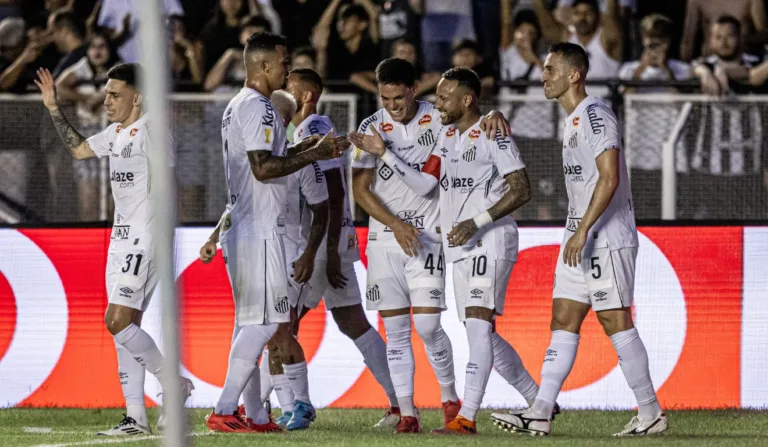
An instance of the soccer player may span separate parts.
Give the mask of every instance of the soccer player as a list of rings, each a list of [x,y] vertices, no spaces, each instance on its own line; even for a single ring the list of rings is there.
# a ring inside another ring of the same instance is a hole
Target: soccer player
[[[314,260],[314,272],[306,285],[299,302],[299,318],[318,306],[321,298],[325,300],[325,306],[331,313],[341,332],[352,340],[362,355],[366,364],[389,398],[391,409],[377,425],[392,428],[400,419],[392,415],[398,405],[387,362],[386,345],[376,329],[369,324],[362,306],[362,300],[353,263],[360,260],[356,234],[347,194],[346,178],[342,159],[317,162],[324,176],[328,191],[330,209],[327,235]],[[297,143],[314,135],[327,135],[335,130],[330,118],[317,114],[317,105],[323,89],[323,82],[319,75],[311,69],[295,69],[288,75],[287,90],[297,99],[298,111],[292,120],[295,126],[293,141]],[[308,222],[302,222],[302,231],[306,232]]]
[[[396,429],[397,433],[421,432],[421,427],[415,413],[413,398],[414,359],[412,354],[410,313],[412,308],[414,325],[425,345],[429,360],[440,383],[445,423],[450,422],[459,412],[460,404],[456,393],[451,344],[440,324],[440,312],[445,309],[444,296],[444,262],[439,223],[438,194],[434,191],[440,171],[440,156],[430,156],[442,126],[439,113],[432,104],[415,100],[415,69],[407,61],[392,58],[380,63],[376,72],[378,87],[384,108],[362,122],[358,132],[350,134],[350,139],[357,147],[353,165],[353,187],[355,200],[371,216],[368,249],[367,307],[380,312],[386,327],[390,371],[398,399],[401,420]],[[516,352],[499,336],[493,343],[498,372],[526,396],[535,397],[538,387],[525,370]],[[497,130],[507,131],[507,124],[500,113],[493,112],[481,122],[487,133],[495,135]]]
[[[48,69],[39,69],[35,83],[41,90],[44,105],[49,111],[60,137],[75,159],[109,157],[113,197],[115,205],[114,223],[108,254],[106,273],[108,304],[105,317],[106,328],[114,337],[118,358],[119,376],[128,412],[120,423],[111,429],[96,434],[114,436],[151,434],[145,408],[144,391],[145,370],[153,373],[165,388],[173,371],[165,371],[162,367],[163,357],[153,339],[140,326],[143,314],[147,308],[158,280],[152,262],[153,246],[151,231],[152,217],[149,207],[150,165],[148,150],[149,138],[148,129],[149,119],[143,110],[143,97],[137,85],[140,67],[136,64],[120,64],[108,71],[104,107],[111,124],[104,131],[86,139],[69,122],[58,106],[54,80]],[[182,378],[183,393],[186,400],[193,388],[190,379]],[[173,154],[171,150],[169,160],[172,165]]]
[[[469,358],[466,371],[464,399],[459,415],[441,429],[433,430],[434,434],[476,434],[476,415],[481,403],[494,361],[494,338],[503,341],[498,335],[494,336],[494,317],[503,313],[508,281],[518,253],[518,226],[510,214],[530,200],[531,190],[525,167],[514,141],[498,132],[494,138],[488,138],[480,126],[479,96],[481,91],[481,82],[476,73],[466,68],[454,68],[444,73],[438,86],[436,107],[443,125],[434,153],[441,157],[440,191],[441,224],[447,262],[453,262],[453,284],[459,318],[465,324],[469,345]]]
[[[658,402],[651,379],[647,352],[632,319],[635,264],[638,244],[629,180],[616,117],[609,106],[600,99],[587,95],[584,83],[589,67],[587,54],[580,46],[569,43],[560,43],[552,46],[546,59],[542,76],[545,95],[548,99],[556,99],[568,114],[565,123],[563,147],[563,167],[569,202],[569,210],[564,237],[555,272],[553,313],[551,322],[552,338],[543,363],[541,387],[533,405],[524,413],[492,414],[492,420],[505,428],[541,435],[549,435],[552,431],[550,416],[555,400],[574,363],[582,322],[592,307],[597,313],[597,317],[616,349],[621,369],[638,402],[639,411],[617,436],[634,436],[661,433],[667,429],[668,421]]]
[[[290,335],[291,316],[288,294],[288,279],[283,241],[287,208],[287,176],[318,160],[335,158],[341,155],[347,143],[344,138],[309,139],[303,144],[310,148],[294,156],[286,156],[286,141],[285,128],[269,98],[274,91],[284,86],[288,72],[289,55],[284,37],[269,33],[256,33],[248,39],[244,53],[247,76],[245,86],[228,104],[222,120],[223,152],[229,198],[227,208],[210,241],[213,245],[219,234],[235,301],[237,323],[240,328],[231,349],[227,376],[223,390],[215,409],[205,420],[209,429],[227,432],[269,432],[282,430],[268,416],[262,404],[246,406],[247,417],[242,421],[237,415],[237,401],[253,374],[250,386],[259,387],[258,358],[269,340],[279,331]],[[260,390],[253,390],[254,397],[260,395]]]

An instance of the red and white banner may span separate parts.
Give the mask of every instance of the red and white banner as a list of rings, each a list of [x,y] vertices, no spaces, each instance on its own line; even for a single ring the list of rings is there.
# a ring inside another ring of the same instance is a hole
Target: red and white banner
[[[665,408],[768,407],[768,228],[756,227],[642,227],[636,275],[635,321],[649,353],[652,377]],[[103,322],[106,299],[104,272],[110,233],[101,229],[0,229],[0,406],[118,407],[122,405],[114,343]],[[198,248],[210,233],[210,228],[182,228],[177,233],[177,273],[181,290],[184,372],[194,380],[196,389],[189,403],[193,406],[213,406],[224,381],[233,322],[231,293],[221,257],[208,266],[197,261]],[[529,371],[538,380],[548,340],[553,276],[562,230],[554,228],[522,228],[520,254],[510,280],[505,311],[496,324],[499,332],[516,347]],[[388,402],[351,341],[341,334],[323,306],[302,320],[300,338],[309,362],[311,397],[317,406],[350,407],[384,407]],[[579,357],[559,399],[566,407],[632,408],[635,401],[619,369],[616,354],[593,314],[583,325]],[[459,390],[463,389],[463,372],[468,356],[467,338],[453,308],[450,267],[447,271],[449,310],[443,314],[443,324],[453,343]],[[422,407],[439,407],[440,391],[418,338],[413,344],[417,360],[416,403]],[[494,372],[483,404],[494,407],[523,406],[523,399]],[[142,324],[160,342],[160,298],[157,292]],[[150,405],[159,390],[156,380],[148,376],[146,393]],[[360,283],[364,287],[366,258],[356,266]],[[370,311],[367,318],[384,334],[379,317]],[[359,229],[359,240],[365,245],[367,229]]]

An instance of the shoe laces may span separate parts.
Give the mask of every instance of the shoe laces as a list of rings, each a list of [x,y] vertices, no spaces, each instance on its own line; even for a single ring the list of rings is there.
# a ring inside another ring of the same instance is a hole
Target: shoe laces
[[[625,425],[625,431],[627,431],[640,426],[644,421],[638,416],[633,416],[629,423]]]
[[[125,414],[123,414],[124,418],[120,421],[117,427],[122,427],[133,424],[137,426],[137,422],[133,418],[128,416]]]

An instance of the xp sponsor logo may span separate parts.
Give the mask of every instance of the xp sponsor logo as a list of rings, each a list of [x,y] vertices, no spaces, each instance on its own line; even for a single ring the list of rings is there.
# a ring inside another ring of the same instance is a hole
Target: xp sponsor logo
[[[114,225],[111,237],[111,239],[116,240],[125,240],[129,238],[130,225]]]
[[[130,172],[124,172],[112,171],[111,176],[111,182],[116,183],[118,188],[130,188],[135,185],[134,180],[134,173]]]
[[[368,301],[375,302],[380,300],[379,286],[376,284],[372,285],[368,285],[366,293],[366,298]]]
[[[394,128],[393,124],[389,123],[381,123],[379,127],[380,131],[385,132],[389,132],[393,130]]]
[[[588,118],[593,134],[599,134],[603,132],[605,126],[602,122],[603,118],[599,117],[596,112],[597,104],[592,104],[587,107]]]

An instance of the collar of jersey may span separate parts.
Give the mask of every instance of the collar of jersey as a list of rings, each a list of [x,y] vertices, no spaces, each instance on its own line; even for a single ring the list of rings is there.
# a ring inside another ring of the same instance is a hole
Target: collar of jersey
[[[121,131],[129,130],[140,127],[143,124],[147,121],[148,117],[146,111],[141,117],[129,126],[121,129]]]

